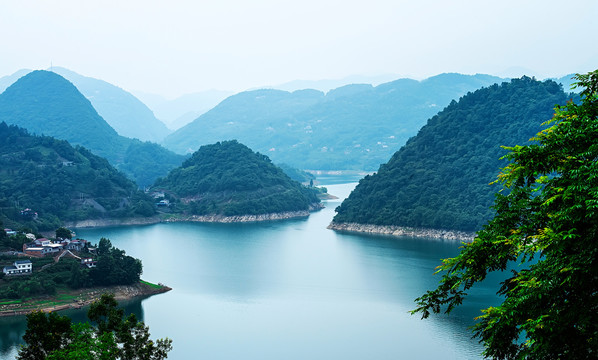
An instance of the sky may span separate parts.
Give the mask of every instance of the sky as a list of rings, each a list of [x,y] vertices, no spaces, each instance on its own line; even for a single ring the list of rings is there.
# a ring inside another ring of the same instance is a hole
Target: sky
[[[376,76],[389,74],[420,79],[446,72],[470,74],[481,73],[511,77],[527,74],[543,78],[590,71],[598,68],[598,47],[595,39],[598,32],[598,0],[543,1],[529,0],[474,1],[464,0],[359,0],[301,0],[285,1],[263,0],[162,1],[148,0],[72,0],[62,1],[0,0],[0,77],[11,74],[20,69],[48,69],[51,65],[64,67],[84,75],[104,80],[130,91],[153,93],[172,98],[184,94],[213,89],[237,91],[301,80],[338,79],[354,75]]]

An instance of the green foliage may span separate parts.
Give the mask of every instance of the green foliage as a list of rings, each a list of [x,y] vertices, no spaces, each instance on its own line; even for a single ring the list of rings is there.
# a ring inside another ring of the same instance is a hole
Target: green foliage
[[[428,121],[426,126],[373,175],[364,177],[348,198],[338,207],[334,222],[353,222],[366,224],[389,225],[470,231],[474,231],[482,227],[493,215],[492,205],[496,188],[488,185],[500,168],[505,166],[507,162],[499,159],[506,153],[499,145],[524,144],[541,129],[540,124],[552,116],[554,104],[565,104],[567,97],[558,84],[552,81],[541,82],[524,77],[510,82],[481,89],[462,97],[458,103],[454,102]]]
[[[27,345],[20,349],[18,357],[19,360],[43,360],[54,351],[62,348],[67,345],[72,334],[71,321],[68,317],[59,315],[53,312],[47,315],[41,311],[36,311],[27,315],[27,329],[23,338]]]
[[[277,90],[259,90],[243,92],[228,98],[193,122],[169,135],[164,141],[165,147],[180,153],[187,153],[203,145],[227,139],[237,139],[251,148],[269,156],[276,163],[286,163],[298,168],[336,170],[342,169],[365,170],[375,170],[424,125],[426,120],[435,114],[452,100],[470,91],[492,84],[502,79],[485,75],[442,74],[422,81],[402,79],[374,87],[363,84],[348,85],[330,91],[326,94],[315,90],[303,90],[290,93]]]
[[[474,329],[475,335],[484,343],[486,356],[498,359],[595,359],[598,352],[598,246],[595,238],[598,231],[598,130],[598,70],[585,75],[576,75],[581,91],[581,105],[570,102],[563,106],[557,106],[549,128],[539,132],[533,145],[507,147],[510,152],[506,156],[510,163],[501,173],[497,181],[501,183],[504,191],[497,196],[494,207],[496,215],[477,235],[473,243],[465,245],[458,257],[444,260],[439,272],[443,273],[440,285],[417,299],[418,307],[415,311],[426,317],[432,312],[449,311],[461,304],[471,287],[482,280],[492,271],[504,271],[517,264],[510,277],[504,281],[498,293],[505,299],[501,305],[485,309]]]
[[[155,189],[162,190],[182,198],[189,203],[187,210],[194,214],[220,214],[228,216],[237,215],[251,215],[300,210],[307,210],[313,204],[319,202],[315,192],[290,179],[281,169],[272,164],[267,156],[255,152],[234,140],[203,146],[178,168],[171,171],[167,177],[156,182]]]
[[[98,257],[97,260],[97,266],[90,270],[89,275],[94,285],[127,285],[139,282],[142,271],[142,264],[140,260],[127,255],[124,250],[120,250],[112,245],[109,239],[101,238],[97,250]]]
[[[159,360],[167,358],[167,354],[172,348],[172,341],[167,338],[154,341],[150,339],[149,329],[144,323],[137,320],[134,314],[125,317],[124,311],[118,305],[112,294],[103,294],[100,299],[91,304],[88,314],[90,320],[97,323],[99,327],[95,328],[88,322],[72,324],[70,318],[52,313],[48,315],[40,311],[27,315],[27,328],[24,338],[26,344],[19,352],[18,360],[61,360],[65,359],[104,360],[112,359],[135,360]]]
[[[285,174],[291,178],[291,179],[296,181],[300,183],[312,183],[313,185],[313,181],[317,177],[311,173],[290,166],[290,165],[282,163],[276,165],[281,168]]]
[[[66,239],[70,239],[72,238],[72,234],[70,230],[64,227],[59,227],[61,228],[56,229],[55,234],[56,238]]]
[[[40,137],[29,135],[26,130],[0,122],[0,216],[12,227],[27,226],[36,230],[47,230],[59,228],[62,221],[104,217],[124,217],[137,215],[148,216],[153,214],[153,200],[138,190],[136,185],[115,169],[104,159],[94,155],[88,150],[81,147],[73,148],[65,141],[44,136]],[[37,219],[22,216],[20,212],[23,208],[30,208],[39,214]],[[31,153],[40,154],[32,157]]]

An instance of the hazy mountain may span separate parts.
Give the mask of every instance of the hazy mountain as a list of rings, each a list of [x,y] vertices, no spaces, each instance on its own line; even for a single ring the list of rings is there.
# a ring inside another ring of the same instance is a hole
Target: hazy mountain
[[[350,76],[340,79],[308,80],[296,80],[281,84],[267,87],[270,88],[292,92],[297,90],[306,89],[315,89],[323,92],[327,92],[333,89],[347,85],[354,84],[372,84],[376,85],[392,81],[400,77],[395,74],[385,74],[383,75],[372,76],[362,75],[356,75]]]
[[[120,169],[142,186],[149,185],[159,176],[163,176],[171,169],[179,165],[183,161],[183,157],[175,154],[153,143],[142,143],[138,140],[122,137],[97,113],[88,99],[83,96],[73,84],[56,73],[47,71],[33,71],[20,79],[0,94],[0,121],[20,126],[35,134],[44,134],[68,141],[73,144],[81,145],[106,158],[115,166]],[[145,163],[127,161],[130,156],[140,156],[134,150],[143,147],[144,154],[149,160]]]
[[[204,113],[211,109],[227,97],[233,94],[233,92],[216,90],[209,90],[195,93],[187,94],[171,100],[168,100],[158,95],[139,92],[137,94],[153,111],[155,115],[171,129],[175,130],[189,123]]]
[[[576,82],[577,81],[573,79],[574,74],[569,74],[557,79],[551,79],[558,83],[562,84],[565,91],[572,92],[579,92],[579,90],[577,89],[572,89],[571,87],[574,82]]]
[[[376,86],[365,84],[348,85],[332,90],[327,94],[314,90],[287,92],[273,89],[249,91],[231,96],[214,108],[189,124],[168,136],[164,141],[166,147],[178,153],[192,152],[201,145],[234,138],[269,156],[277,163],[285,163],[297,168],[332,170],[344,169],[373,170],[385,161],[425,124],[426,120],[455,99],[469,92],[502,80],[488,75],[443,74],[421,81],[402,79]]]
[[[306,210],[319,201],[314,190],[303,186],[292,180],[278,167],[273,164],[267,156],[255,152],[234,140],[203,146],[179,167],[171,171],[168,176],[157,181],[153,189],[163,191],[183,203],[187,212],[198,215],[221,215],[225,216],[244,215],[254,215]]]
[[[111,127],[113,127],[120,135],[131,138],[136,138],[145,141],[160,142],[170,131],[163,122],[157,119],[149,108],[132,94],[120,88],[102,80],[84,76],[64,68],[57,67],[53,67],[52,71],[59,74],[73,83],[84,96],[89,99],[92,104],[97,111]]]
[[[481,89],[463,96],[458,103],[454,101],[442,111],[430,119],[425,126],[398,151],[373,175],[365,177],[337,210],[334,223],[355,223],[473,231],[480,229],[493,214],[491,208],[497,186],[489,186],[507,162],[499,159],[507,152],[499,146],[523,145],[541,129],[541,124],[551,118],[556,104],[564,104],[570,98],[555,81],[541,82],[525,77],[508,82]]]
[[[7,88],[23,76],[27,74],[32,71],[29,69],[21,69],[10,75],[5,76],[0,78],[0,93],[1,93]]]
[[[115,217],[148,216],[154,214],[153,201],[137,189],[137,185],[115,169],[104,159],[92,154],[89,150],[82,147],[74,148],[66,141],[46,136],[41,137],[29,135],[26,130],[0,122],[0,218],[5,225],[17,228],[24,226],[37,230],[54,230],[67,220],[78,220],[102,217]],[[22,213],[28,207],[31,211]],[[33,213],[38,213],[36,218]]]

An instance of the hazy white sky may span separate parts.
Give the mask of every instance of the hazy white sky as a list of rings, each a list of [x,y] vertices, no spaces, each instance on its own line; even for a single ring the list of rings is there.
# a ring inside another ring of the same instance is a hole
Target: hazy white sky
[[[422,79],[443,72],[484,73],[507,76],[521,75],[521,68],[530,70],[539,77],[560,76],[574,72],[584,72],[598,68],[598,0],[503,0],[499,1],[471,0],[297,0],[289,1],[259,0],[165,1],[144,0],[60,1],[0,0],[0,76],[8,75],[21,68],[46,69],[51,64],[68,68],[81,74],[102,79],[126,89],[172,96],[209,89],[241,91],[253,87],[278,84],[298,79],[310,80],[342,78],[353,74],[368,75],[394,74]]]

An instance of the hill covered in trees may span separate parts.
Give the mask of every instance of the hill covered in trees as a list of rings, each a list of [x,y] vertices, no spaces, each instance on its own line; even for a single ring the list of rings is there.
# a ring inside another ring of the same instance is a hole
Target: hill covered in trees
[[[55,73],[46,71],[34,71],[22,77],[0,94],[0,121],[20,126],[35,134],[52,136],[89,149],[98,155],[105,157],[112,164],[133,179],[141,186],[150,185],[159,176],[164,176],[168,171],[182,163],[184,157],[171,152],[154,143],[143,143],[139,140],[122,137],[98,114],[91,104],[72,83]],[[144,157],[137,154],[140,149],[144,151],[145,159],[159,159],[162,161],[142,161]],[[133,161],[129,158],[133,155],[137,158]]]
[[[551,118],[555,104],[565,104],[569,98],[563,91],[560,85],[552,81],[541,82],[526,77],[498,85],[493,85],[463,96],[458,102],[454,101],[436,116],[432,117],[416,136],[410,139],[405,146],[395,153],[390,160],[379,168],[378,172],[361,180],[353,192],[337,209],[333,224],[353,223],[470,231],[479,230],[493,215],[492,205],[497,188],[490,185],[507,162],[499,159],[507,153],[500,146],[524,145],[542,128],[541,124]]]
[[[52,71],[62,76],[73,83],[77,88],[91,103],[104,120],[121,135],[126,137],[138,139],[144,141],[160,142],[163,138],[171,132],[164,123],[157,119],[149,108],[132,94],[116,86],[102,80],[84,76],[64,68],[58,67],[53,67]]]
[[[254,215],[308,210],[315,204],[319,203],[315,190],[305,187],[289,178],[281,169],[272,164],[267,156],[254,152],[244,145],[234,140],[203,146],[179,167],[173,170],[163,179],[159,179],[153,187],[154,191],[162,191],[175,199],[185,212],[197,215],[221,215],[225,216]]]
[[[375,170],[384,162],[424,125],[426,120],[452,101],[470,91],[501,81],[498,77],[486,75],[443,74],[421,81],[401,79],[374,87],[367,84],[347,85],[325,93],[315,90],[301,90],[290,92],[269,89],[243,92],[229,97],[214,108],[167,137],[163,142],[166,147],[178,153],[192,152],[200,146],[224,140],[235,139],[268,156],[276,163],[285,163],[296,168],[330,170],[348,169],[359,170]]]
[[[46,136],[33,136],[23,129],[1,122],[0,127],[0,217],[6,226],[16,228],[24,226],[34,230],[52,230],[60,226],[63,221],[106,217],[115,218],[137,216],[149,216],[154,214],[153,200],[140,191],[135,183],[114,168],[104,159],[79,146],[74,148],[66,141]]]

